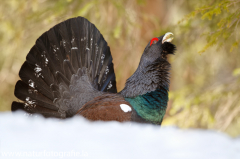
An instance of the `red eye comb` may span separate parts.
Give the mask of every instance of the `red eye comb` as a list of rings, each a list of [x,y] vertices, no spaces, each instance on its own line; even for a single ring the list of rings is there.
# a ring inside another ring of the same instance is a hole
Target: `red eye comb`
[[[156,37],[151,39],[150,46],[152,45],[153,41],[156,41],[160,40]]]

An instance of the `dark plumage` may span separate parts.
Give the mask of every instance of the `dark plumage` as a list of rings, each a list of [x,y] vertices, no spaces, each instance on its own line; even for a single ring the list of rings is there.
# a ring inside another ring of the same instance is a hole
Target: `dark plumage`
[[[16,83],[15,90],[15,96],[24,102],[12,102],[12,111],[21,109],[29,113],[39,113],[46,117],[67,118],[79,114],[90,120],[102,120],[107,121],[114,120],[122,122],[125,121],[134,121],[148,123],[161,124],[164,115],[166,110],[168,100],[169,78],[169,73],[170,65],[166,58],[167,54],[173,54],[175,50],[175,46],[169,42],[172,40],[172,33],[168,33],[163,36],[157,38],[153,38],[146,47],[141,58],[138,68],[132,76],[128,79],[124,88],[121,92],[117,93],[115,77],[110,49],[103,37],[96,27],[83,17],[77,17],[65,21],[55,26],[38,38],[35,44],[29,52],[25,61],[20,70],[19,75],[21,79]]]

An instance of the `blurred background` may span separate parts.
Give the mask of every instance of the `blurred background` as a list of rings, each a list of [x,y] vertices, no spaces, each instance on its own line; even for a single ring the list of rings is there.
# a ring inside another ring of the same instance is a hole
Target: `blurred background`
[[[1,0],[0,13],[0,111],[10,111],[12,101],[17,99],[14,95],[14,89],[15,83],[19,80],[18,73],[22,64],[25,60],[27,54],[39,36],[46,31],[58,23],[72,17],[83,16],[96,25],[108,43],[112,52],[118,91],[123,89],[126,79],[131,76],[137,67],[143,50],[147,44],[153,37],[162,35],[171,31],[174,35],[173,43],[177,46],[177,53],[173,56],[169,56],[169,60],[172,65],[171,76],[170,99],[164,121],[162,125],[176,125],[182,128],[194,128],[213,129],[227,133],[234,137],[240,135],[240,43],[240,0],[200,0],[196,1],[188,0],[92,0]]]

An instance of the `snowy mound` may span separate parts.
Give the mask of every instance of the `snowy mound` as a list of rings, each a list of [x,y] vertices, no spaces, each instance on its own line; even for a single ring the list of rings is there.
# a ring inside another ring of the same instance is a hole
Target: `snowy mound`
[[[46,159],[61,158],[83,158],[126,159],[140,158],[189,159],[202,159],[206,158],[215,159],[240,159],[240,138],[234,139],[222,133],[204,130],[183,130],[172,127],[161,127],[157,126],[132,123],[104,122],[90,122],[80,117],[76,117],[67,120],[45,119],[40,116],[36,117],[25,117],[22,112],[12,114],[10,113],[0,113],[0,158],[6,159],[9,158],[42,158]]]

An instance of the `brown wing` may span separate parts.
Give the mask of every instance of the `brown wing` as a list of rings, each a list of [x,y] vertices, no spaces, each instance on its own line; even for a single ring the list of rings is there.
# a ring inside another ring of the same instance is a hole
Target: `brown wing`
[[[133,110],[132,106],[126,101],[125,101],[123,97],[117,94],[105,94],[101,96],[99,96],[97,97],[85,104],[77,113],[78,114],[79,114],[90,120],[94,120],[111,121],[113,120],[121,122],[128,121],[132,120],[131,119],[131,117],[132,111],[125,112],[121,109],[120,104],[125,104],[132,108],[130,109]]]

